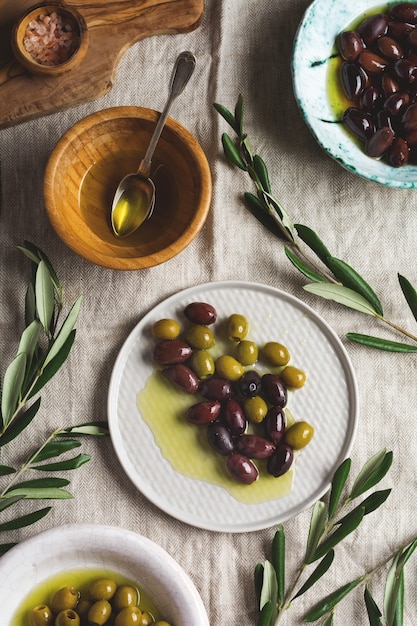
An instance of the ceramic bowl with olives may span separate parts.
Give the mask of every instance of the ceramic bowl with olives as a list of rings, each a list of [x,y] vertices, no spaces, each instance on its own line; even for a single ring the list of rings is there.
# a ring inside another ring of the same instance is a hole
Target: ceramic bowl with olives
[[[344,0],[315,0],[307,10],[300,24],[295,40],[292,66],[294,93],[303,117],[318,143],[341,165],[362,178],[395,188],[417,188],[417,4],[409,2],[393,2],[382,5],[372,0],[360,0],[354,3]]]
[[[0,575],[0,626],[107,626],[209,626],[209,621],[200,597],[190,578],[166,552],[152,541],[131,531],[102,525],[67,525],[50,529],[22,542],[11,549],[1,558]]]

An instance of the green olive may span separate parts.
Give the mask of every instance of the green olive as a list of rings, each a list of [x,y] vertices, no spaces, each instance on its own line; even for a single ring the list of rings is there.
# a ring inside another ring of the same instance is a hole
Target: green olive
[[[135,587],[128,585],[122,585],[117,589],[113,599],[112,604],[114,610],[119,611],[124,608],[137,605],[139,600],[139,596],[138,591]]]
[[[195,350],[192,355],[189,361],[190,367],[198,377],[201,381],[202,380],[211,376],[214,374],[215,368],[214,361],[212,355],[206,350]]]
[[[81,618],[87,618],[87,615],[90,608],[92,604],[92,602],[82,597],[76,607],[77,612]]]
[[[154,620],[152,616],[147,612],[143,612],[141,617],[139,620],[139,626],[153,626],[154,622]]]
[[[258,359],[258,347],[256,343],[252,341],[248,340],[242,340],[237,344],[236,349],[236,358],[241,364],[245,366],[254,364]]]
[[[276,342],[272,341],[265,344],[262,350],[262,354],[266,361],[270,364],[276,366],[284,366],[288,364],[290,360],[290,354],[287,348],[283,344]]]
[[[80,626],[80,619],[78,614],[74,610],[70,609],[66,609],[59,612],[55,619],[54,626]]]
[[[92,600],[108,600],[112,598],[116,590],[117,586],[114,580],[107,578],[101,578],[93,581],[90,585],[88,591],[90,596]]]
[[[243,375],[244,371],[242,364],[238,362],[235,358],[229,355],[221,355],[216,361],[216,372],[218,376],[227,380],[232,381],[237,381]]]
[[[154,323],[152,327],[152,335],[156,338],[161,340],[165,340],[174,339],[178,337],[180,333],[180,326],[179,322],[173,319],[167,318],[163,318]]]
[[[262,422],[268,411],[268,406],[264,399],[258,395],[252,397],[246,398],[244,401],[243,407],[245,415],[250,422],[258,423]]]
[[[152,625],[155,626],[171,626],[171,624],[164,620],[158,620]]]
[[[289,446],[295,450],[299,450],[303,448],[308,445],[312,438],[314,434],[314,428],[308,422],[300,421],[293,424],[285,433],[284,437],[285,441]]]
[[[111,615],[112,609],[111,605],[108,600],[102,599],[94,602],[90,608],[88,612],[88,621],[90,625],[97,626],[101,626],[107,622]]]
[[[228,317],[227,323],[227,334],[229,338],[233,341],[238,342],[244,339],[247,335],[249,331],[249,323],[245,316],[238,314],[233,314]]]
[[[51,599],[50,604],[51,609],[53,613],[58,613],[66,609],[73,609],[76,605],[79,599],[80,593],[73,587],[66,586],[59,589],[54,593]]]
[[[306,374],[301,370],[293,366],[289,365],[283,369],[280,375],[285,384],[289,387],[298,389],[302,387],[305,383],[306,379]]]
[[[116,617],[115,622],[115,626],[141,626],[141,621],[142,611],[136,607],[126,607],[119,612]]]
[[[215,341],[213,331],[209,327],[202,325],[192,325],[185,331],[184,336],[185,341],[189,343],[192,347],[196,349],[203,350],[210,348],[214,345]]]
[[[51,609],[46,605],[38,605],[33,608],[30,613],[30,626],[49,626],[53,624],[53,615]]]

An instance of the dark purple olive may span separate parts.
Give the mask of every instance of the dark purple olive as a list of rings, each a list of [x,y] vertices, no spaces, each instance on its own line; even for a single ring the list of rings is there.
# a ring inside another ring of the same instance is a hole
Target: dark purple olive
[[[369,50],[365,50],[358,56],[358,62],[368,75],[371,74],[380,74],[385,69],[387,65],[387,61],[381,57]]]
[[[232,395],[233,391],[231,382],[225,379],[221,378],[209,378],[211,379],[205,380],[201,383],[200,390],[201,395],[206,399],[223,401],[229,399]]]
[[[415,28],[409,32],[407,39],[408,44],[413,50],[417,50],[417,31]]]
[[[404,138],[409,145],[413,145],[417,143],[417,104],[413,104],[407,108],[402,117],[402,123],[404,130]]]
[[[199,380],[195,373],[188,367],[184,364],[179,363],[168,367],[162,370],[162,375],[168,380],[189,394],[196,394],[199,388]]]
[[[388,97],[385,101],[383,106],[384,110],[386,110],[388,114],[394,117],[404,110],[405,107],[409,105],[410,98],[407,92],[397,92]]]
[[[154,360],[160,365],[169,365],[178,363],[182,363],[188,359],[192,354],[193,350],[188,344],[181,340],[178,339],[162,340],[156,344],[153,355]]]
[[[337,43],[339,51],[343,59],[347,61],[355,61],[364,48],[364,45],[362,40],[358,34],[354,31],[350,30],[348,31],[344,31],[340,33],[337,39]]]
[[[394,63],[394,70],[397,77],[401,80],[407,83],[412,83],[416,80],[417,76],[417,69],[416,65],[411,62],[408,58],[402,58]]]
[[[256,481],[259,475],[258,470],[252,461],[243,455],[237,453],[233,453],[227,457],[226,466],[231,475],[238,481],[244,484],[251,484]]]
[[[342,64],[341,73],[341,80],[343,89],[348,100],[356,100],[363,92],[366,86],[367,80],[367,76],[362,67],[360,67],[353,63],[346,62]]]
[[[380,37],[386,33],[388,28],[388,19],[386,15],[382,13],[378,13],[368,17],[363,20],[360,24],[357,29],[358,33],[365,43],[368,46],[379,37]]]
[[[401,3],[398,3],[391,7],[389,10],[390,15],[396,20],[413,24],[417,24],[417,4],[410,2],[405,2]]]
[[[391,128],[389,129],[393,130],[393,125],[391,117],[388,113],[388,112],[383,109],[377,113],[376,118],[376,128],[379,129],[386,127]]]
[[[284,410],[281,408],[275,406],[270,408],[262,423],[265,437],[269,438],[272,442],[276,444],[280,442],[283,438],[285,432],[286,424],[286,416]]]
[[[365,145],[365,151],[369,156],[377,158],[381,157],[388,149],[391,145],[393,141],[394,137],[394,133],[391,129],[387,127],[383,127],[376,131],[367,141]]]
[[[367,111],[373,110],[377,105],[381,98],[381,94],[378,88],[373,85],[371,85],[365,89],[360,97],[360,101],[361,107]]]
[[[261,378],[257,371],[253,370],[249,370],[244,373],[238,381],[238,388],[241,394],[245,397],[253,397],[259,394],[261,387]]]
[[[396,21],[389,21],[388,26],[387,34],[397,41],[402,41],[402,40],[406,41],[408,35],[415,29],[415,25],[404,22]]]
[[[268,458],[267,465],[267,469],[270,474],[276,477],[278,477],[286,473],[290,468],[292,464],[294,456],[293,450],[287,445],[282,443],[277,445],[275,452]]]
[[[248,423],[247,419],[239,402],[235,399],[231,397],[224,405],[221,416],[225,424],[230,431],[234,435],[238,435],[242,434],[246,431]]]
[[[211,401],[207,400],[198,403],[192,406],[187,410],[186,415],[187,420],[191,423],[198,425],[208,424],[216,419],[220,413],[221,405],[219,401]]]
[[[387,159],[388,163],[392,166],[397,168],[407,164],[409,160],[409,150],[408,145],[406,141],[400,137],[396,137],[393,142],[388,152]]]
[[[380,54],[385,58],[389,60],[396,60],[402,58],[404,55],[402,48],[396,40],[389,36],[385,35],[376,40],[376,46]]]
[[[262,389],[265,395],[267,400],[274,406],[282,408],[286,405],[288,397],[288,393],[286,388],[284,384],[278,375],[269,373],[262,376]]]
[[[234,452],[234,443],[233,438],[229,430],[222,424],[216,421],[212,421],[207,428],[207,436],[210,444],[217,453],[223,456],[228,456]]]
[[[375,129],[373,119],[370,113],[361,109],[353,107],[350,107],[345,111],[342,119],[344,124],[355,136],[364,141],[368,137],[374,133]]]
[[[399,87],[398,83],[390,74],[384,73],[381,78],[381,84],[383,95],[387,97],[399,91]],[[368,108],[370,107],[365,107]]]
[[[242,434],[236,441],[235,448],[237,452],[249,458],[260,459],[268,458],[275,450],[275,446],[273,442],[257,435],[249,434]]]
[[[186,306],[184,310],[184,314],[187,319],[194,324],[201,325],[208,325],[212,324],[216,321],[217,317],[217,313],[215,308],[211,305],[207,303],[203,302],[193,302]]]

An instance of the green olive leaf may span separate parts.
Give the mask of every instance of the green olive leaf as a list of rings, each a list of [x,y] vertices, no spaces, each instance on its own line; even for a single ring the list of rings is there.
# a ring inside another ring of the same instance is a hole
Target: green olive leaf
[[[41,399],[39,398],[30,406],[24,411],[20,412],[14,419],[13,421],[8,427],[0,436],[0,447],[10,442],[22,432],[29,424],[33,419],[37,413],[40,406]]]
[[[236,130],[238,137],[241,137],[243,132],[243,115],[244,109],[243,98],[241,94],[239,94],[235,107],[234,113],[234,117],[236,125]]]
[[[243,158],[247,163],[251,163],[253,159],[253,152],[251,144],[248,137],[245,134],[242,138],[241,136],[240,147],[242,152]]]
[[[260,597],[260,610],[262,611],[263,608],[268,602],[271,603],[272,613],[272,619],[275,620],[276,610],[276,602],[278,594],[278,586],[276,573],[272,563],[267,559],[264,564],[263,581]]]
[[[69,354],[75,339],[76,331],[77,330],[73,329],[58,354],[45,366],[43,366],[42,372],[28,396],[29,399],[36,395],[45,384],[55,375],[67,358]]]
[[[36,511],[16,518],[10,521],[0,524],[0,532],[19,529],[33,524],[41,519],[47,515],[51,509],[51,507],[47,507]]]
[[[219,113],[238,135],[239,135],[239,129],[234,116],[233,113],[224,106],[218,103],[213,103],[215,110]]]
[[[21,337],[18,348],[17,353],[25,353],[27,356],[27,362],[30,363],[38,344],[40,335],[42,328],[42,324],[37,320],[33,320],[24,330]]]
[[[273,608],[272,604],[269,600],[262,608],[259,615],[257,622],[257,626],[272,626],[273,622]]]
[[[16,472],[16,469],[10,466],[4,465],[0,465],[0,476],[8,475]]]
[[[303,617],[306,622],[312,622],[316,621],[329,612],[345,597],[363,581],[362,576],[346,584],[327,596],[319,602]]]
[[[391,489],[387,489],[374,492],[361,502],[361,504],[356,507],[352,510],[362,507],[364,508],[364,516],[378,509],[386,500],[391,492]],[[345,516],[335,523],[340,524],[344,522],[347,516]]]
[[[0,556],[2,556],[9,550],[16,545],[18,545],[15,543],[7,543],[3,544],[0,544]]]
[[[12,490],[4,495],[4,497],[8,497],[8,493],[19,496],[20,495],[26,499],[32,499],[30,500],[41,499],[71,499],[74,497],[69,492],[63,489],[50,487],[51,488],[19,488],[18,486]]]
[[[333,477],[330,494],[329,500],[328,513],[328,517],[330,520],[333,516],[340,501],[341,496],[351,469],[351,459],[347,457],[337,469]]]
[[[263,194],[264,195],[266,204],[273,208],[270,209],[275,211],[280,219],[283,227],[284,228],[288,238],[293,242],[297,241],[296,240],[296,233],[293,225],[287,213],[281,204],[268,192],[264,191]]]
[[[285,247],[285,253],[288,258],[295,267],[305,276],[311,280],[318,282],[326,282],[326,279],[314,270],[312,270],[310,266],[302,260],[287,247]]]
[[[381,303],[377,295],[370,286],[352,267],[342,260],[331,256],[327,258],[326,263],[327,267],[331,270],[336,278],[346,287],[356,292],[362,296],[380,316],[384,315]]]
[[[266,165],[262,157],[258,155],[254,155],[253,160],[253,167],[260,183],[264,191],[271,193],[271,189],[268,170]]]
[[[391,466],[393,457],[392,452],[387,452],[383,449],[374,455],[365,463],[354,482],[350,493],[350,497],[352,500],[359,496],[376,485],[387,473]]]
[[[266,228],[276,236],[281,237],[283,236],[282,228],[273,217],[269,214],[268,209],[263,201],[261,200],[254,194],[247,192],[244,195],[245,203],[248,209],[257,220]]]
[[[7,427],[16,410],[20,397],[25,374],[27,358],[25,353],[19,353],[13,360],[7,368],[4,377],[1,403],[1,407],[3,430]]]
[[[52,281],[55,288],[57,292],[59,301],[61,300],[62,296],[62,287],[51,262],[47,255],[38,247],[32,243],[26,240],[24,243],[24,246],[18,246],[18,249],[24,253],[28,258],[32,260],[34,264],[38,265],[40,261],[44,262],[49,272]]]
[[[362,521],[365,513],[364,507],[360,507],[352,511],[345,518],[343,522],[339,525],[337,529],[332,532],[317,548],[311,559],[307,562],[311,563],[322,557],[326,554],[356,529]]]
[[[91,456],[86,454],[79,454],[79,455],[71,459],[64,461],[42,465],[31,465],[31,469],[35,469],[38,471],[59,471],[77,469],[82,465],[90,460]]]
[[[400,574],[400,582],[398,592],[397,600],[395,608],[395,612],[393,622],[393,626],[404,626],[404,607],[405,585],[405,577],[403,569]]]
[[[49,488],[55,488],[64,487],[70,484],[70,481],[66,479],[57,477],[44,477],[46,478],[34,479],[20,482],[19,484],[10,488],[5,492],[4,496],[9,497],[15,489],[26,489]]]
[[[332,564],[334,559],[334,550],[331,549],[324,557],[319,563],[312,573],[296,594],[293,596],[292,600],[302,595],[312,587],[328,570]]]
[[[324,501],[317,501],[313,507],[311,516],[305,556],[305,563],[310,563],[319,542],[323,534],[325,526],[327,514],[327,507]]]
[[[32,322],[36,320],[36,301],[34,287],[32,283],[29,283],[27,287],[25,298],[25,323],[28,327]]]
[[[369,315],[378,316],[378,314],[364,297],[351,289],[341,285],[325,282],[321,283],[306,284],[303,288],[308,292],[326,299],[332,300],[347,307]]]
[[[401,549],[393,560],[386,580],[384,594],[384,615],[388,626],[394,626],[395,620],[399,620],[401,624],[403,603],[404,585],[404,573],[403,569],[406,561],[401,558],[405,552]],[[417,540],[413,543],[417,545]],[[397,607],[399,610],[397,613]],[[416,546],[412,549],[414,550]]]
[[[55,306],[54,293],[54,287],[50,273],[45,261],[39,261],[38,268],[36,274],[35,288],[36,308],[39,319],[46,333],[50,336],[51,325]]]
[[[417,322],[417,292],[408,280],[408,279],[398,273],[398,278],[403,294],[412,313]]]
[[[71,434],[77,435],[96,436],[107,436],[109,433],[108,421],[98,421],[96,422],[91,422],[69,427],[57,432],[57,436],[61,436]]]
[[[413,353],[417,352],[417,346],[400,342],[397,342],[363,334],[353,333],[347,333],[347,339],[355,343],[372,348],[390,352],[407,353]]]
[[[327,260],[331,255],[329,251],[322,241],[314,231],[310,228],[304,225],[300,224],[295,224],[295,228],[300,238],[317,256],[325,265]]]
[[[34,458],[32,458],[32,463],[37,463],[60,455],[77,447],[81,447],[81,443],[77,440],[73,439],[67,439],[63,440],[57,441],[52,441],[48,442]]]
[[[257,563],[255,567],[254,574],[254,583],[255,595],[257,600],[257,604],[260,609],[260,604],[261,594],[263,579],[264,571],[264,567],[262,563]]]
[[[23,496],[15,496],[17,495],[9,497],[1,496],[0,499],[0,512],[4,511],[5,510],[17,502],[21,501],[23,498]]]
[[[72,332],[78,317],[82,300],[82,295],[76,301],[71,308],[58,333],[47,355],[43,364],[44,369],[53,359],[59,355]]]
[[[281,524],[275,534],[272,543],[272,558],[271,560],[276,574],[277,586],[277,596],[276,601],[279,607],[283,606],[285,594],[285,533],[283,525]]]
[[[242,170],[246,171],[247,167],[240,154],[238,149],[233,142],[229,135],[223,132],[222,139],[222,143],[224,152],[226,157],[228,161],[235,165]]]
[[[364,592],[364,599],[369,621],[370,626],[383,626],[380,618],[382,614],[377,605],[374,599],[367,586],[366,585]]]

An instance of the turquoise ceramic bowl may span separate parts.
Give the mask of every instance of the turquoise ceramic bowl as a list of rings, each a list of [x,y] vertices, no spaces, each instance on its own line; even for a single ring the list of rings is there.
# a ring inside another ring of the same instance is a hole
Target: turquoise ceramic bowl
[[[307,124],[317,141],[327,153],[348,170],[361,177],[394,188],[417,188],[417,165],[407,165],[400,168],[392,167],[382,161],[367,156],[360,145],[356,143],[340,123],[336,123],[338,118],[330,102],[328,84],[331,69],[332,57],[335,53],[334,42],[339,32],[345,29],[358,18],[371,11],[377,12],[382,10],[387,4],[373,0],[315,0],[306,11],[298,29],[295,39],[292,67],[294,93],[300,109]]]

